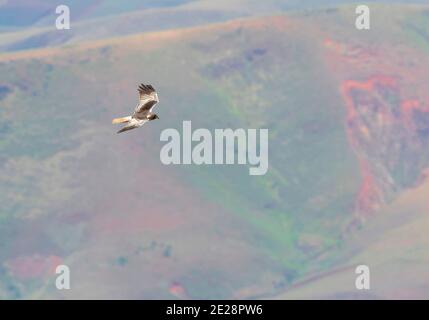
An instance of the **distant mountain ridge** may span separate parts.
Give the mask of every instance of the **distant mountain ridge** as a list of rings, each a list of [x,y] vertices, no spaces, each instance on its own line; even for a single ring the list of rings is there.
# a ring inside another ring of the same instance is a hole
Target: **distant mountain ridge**
[[[73,28],[70,30],[58,32],[55,28],[55,7],[60,4],[57,0],[40,1],[16,0],[0,3],[0,50],[7,51],[13,51],[47,47],[120,36],[145,32],[195,26],[226,21],[242,17],[269,15],[283,12],[308,10],[324,8],[353,3],[353,0],[330,0],[326,1],[316,0],[303,1],[293,0],[282,1],[278,0],[267,0],[263,2],[252,0],[235,0],[223,1],[201,0],[131,0],[118,2],[114,0],[96,0],[86,1],[74,0],[67,3],[70,8]],[[424,1],[404,1],[409,5],[413,4],[424,3]],[[399,0],[393,3],[405,3]]]

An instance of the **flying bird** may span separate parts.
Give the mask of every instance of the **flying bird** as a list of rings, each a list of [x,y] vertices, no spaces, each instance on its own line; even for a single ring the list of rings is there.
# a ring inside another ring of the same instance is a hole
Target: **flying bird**
[[[158,96],[156,91],[152,85],[148,85],[140,84],[138,89],[139,95],[139,102],[134,111],[133,115],[131,116],[116,118],[112,120],[112,124],[117,124],[126,123],[126,125],[116,133],[120,133],[140,127],[147,122],[153,120],[160,118],[154,113],[152,111],[154,107],[159,101]]]

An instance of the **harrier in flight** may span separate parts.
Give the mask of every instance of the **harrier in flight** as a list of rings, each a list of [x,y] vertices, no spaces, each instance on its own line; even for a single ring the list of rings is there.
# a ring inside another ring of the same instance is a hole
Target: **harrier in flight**
[[[139,95],[139,103],[136,107],[132,116],[125,117],[113,119],[112,123],[115,124],[126,123],[126,125],[120,130],[116,133],[120,133],[140,127],[147,122],[156,119],[160,118],[154,113],[152,111],[154,107],[159,101],[158,96],[155,89],[150,85],[145,85],[141,84],[138,89]]]

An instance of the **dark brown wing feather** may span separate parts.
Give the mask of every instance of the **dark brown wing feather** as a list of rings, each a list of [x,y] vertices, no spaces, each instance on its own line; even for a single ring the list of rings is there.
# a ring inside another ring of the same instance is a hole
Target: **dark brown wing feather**
[[[143,97],[147,96],[145,95],[150,95],[154,92],[156,92],[152,85],[148,85],[140,84],[138,90],[138,91],[140,95],[140,100]]]

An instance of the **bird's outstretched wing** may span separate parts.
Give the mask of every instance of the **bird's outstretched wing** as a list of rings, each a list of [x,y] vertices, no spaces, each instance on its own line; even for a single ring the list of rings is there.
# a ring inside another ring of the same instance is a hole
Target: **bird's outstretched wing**
[[[139,89],[138,87],[139,97],[139,103],[135,109],[133,117],[139,119],[145,119],[147,114],[152,111],[153,107],[159,102],[158,96],[155,89],[154,89],[152,85],[148,85],[140,84]]]
[[[136,125],[129,125],[127,126],[126,126],[121,129],[117,132],[117,134],[130,130],[140,127]]]

